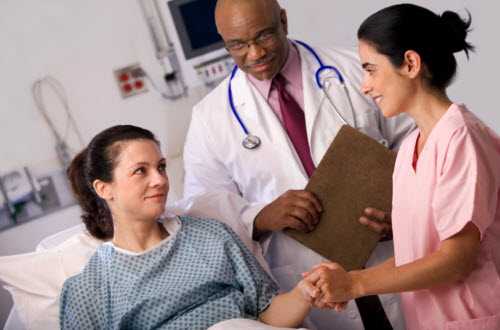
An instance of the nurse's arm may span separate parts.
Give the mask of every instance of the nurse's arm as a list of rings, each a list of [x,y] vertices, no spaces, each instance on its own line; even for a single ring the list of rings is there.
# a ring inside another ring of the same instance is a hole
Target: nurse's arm
[[[324,300],[332,302],[345,301],[368,295],[421,290],[445,284],[453,284],[467,277],[474,268],[480,245],[480,232],[474,224],[468,223],[459,233],[441,242],[437,251],[427,256],[410,263],[396,267],[392,258],[378,266],[358,271],[346,272],[340,265],[333,263],[325,263],[321,265],[334,273],[332,283],[326,283],[324,288],[327,292]]]
[[[359,295],[369,295],[375,293],[382,293],[412,291],[429,288],[444,284],[452,284],[457,282],[466,278],[474,268],[480,245],[480,233],[477,227],[473,223],[468,223],[459,233],[441,242],[437,251],[427,256],[410,263],[398,267],[386,268],[382,268],[372,273],[367,269],[353,274],[354,282],[357,282],[360,289]]]

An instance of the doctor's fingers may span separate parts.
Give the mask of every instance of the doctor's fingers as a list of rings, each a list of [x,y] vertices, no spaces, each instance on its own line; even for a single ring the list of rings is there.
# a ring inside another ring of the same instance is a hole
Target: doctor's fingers
[[[309,210],[304,209],[300,207],[292,207],[288,210],[287,215],[288,217],[292,217],[297,219],[303,223],[307,228],[310,231],[314,230],[314,229],[319,221],[319,215],[317,215],[311,214]]]
[[[293,198],[296,202],[300,201],[304,207],[307,205],[307,208],[311,209],[315,209],[317,213],[321,213],[323,210],[321,203],[314,193],[304,190],[289,190],[282,196],[286,196],[290,198],[293,197]]]
[[[321,214],[322,213],[317,210],[317,208],[314,203],[307,199],[306,199],[299,197],[290,202],[289,207],[291,211],[304,213],[304,211],[308,213],[312,218],[313,224],[315,225],[319,222]],[[299,216],[301,216],[300,215],[293,213],[294,215]]]
[[[303,222],[299,219],[292,216],[287,216],[286,219],[286,223],[285,227],[288,228],[290,228],[307,233],[308,232],[310,232],[310,230],[308,226]]]

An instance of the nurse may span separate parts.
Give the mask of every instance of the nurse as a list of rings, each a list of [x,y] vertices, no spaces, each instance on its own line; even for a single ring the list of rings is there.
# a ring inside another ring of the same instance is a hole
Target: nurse
[[[310,277],[324,276],[318,284],[326,293],[324,301],[342,301],[365,295],[400,292],[408,329],[500,329],[500,138],[463,105],[451,101],[445,92],[456,72],[454,53],[464,51],[468,56],[473,47],[466,40],[471,20],[464,21],[454,12],[446,11],[441,16],[416,5],[404,4],[385,8],[366,19],[358,31],[360,57],[365,71],[363,89],[379,106],[385,117],[391,117],[404,112],[414,118],[419,128],[405,139],[398,153],[393,178],[393,208],[392,215],[395,251],[395,257],[372,268],[347,273],[337,264],[323,264]]]
[[[323,92],[316,84],[315,73],[319,66],[317,58],[305,47],[287,38],[288,24],[286,13],[275,0],[218,0],[215,15],[218,31],[238,68],[231,82],[232,100],[237,113],[251,134],[260,137],[260,145],[254,149],[248,149],[241,145],[245,135],[231,108],[229,97],[229,79],[225,80],[198,104],[194,107],[183,155],[185,168],[184,195],[188,214],[221,219],[231,226],[259,257],[263,254],[282,290],[292,289],[302,273],[324,259],[282,233],[284,228],[294,228],[305,232],[313,230],[318,222],[322,207],[315,196],[303,190],[307,183],[310,175],[318,164],[343,123]],[[391,149],[395,149],[413,124],[405,115],[385,120],[371,99],[360,93],[362,74],[356,54],[345,49],[312,47],[324,64],[337,67],[344,78],[353,105],[352,110],[343,90],[334,82],[325,89],[347,122],[378,141],[384,141]],[[369,297],[371,303],[359,305],[364,311],[361,319],[355,302],[350,303],[346,313],[339,314],[316,310],[311,313],[312,326],[321,329],[358,329],[387,323],[376,297]],[[385,309],[394,328],[401,328],[403,323],[395,296],[382,297]],[[382,242],[373,257],[382,260],[392,255],[392,242]]]

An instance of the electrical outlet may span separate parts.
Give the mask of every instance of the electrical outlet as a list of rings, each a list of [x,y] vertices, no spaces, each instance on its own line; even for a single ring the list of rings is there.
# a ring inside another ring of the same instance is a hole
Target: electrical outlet
[[[124,67],[114,70],[114,75],[116,79],[120,92],[123,98],[125,98],[142,93],[149,91],[145,83],[145,73],[138,63]]]

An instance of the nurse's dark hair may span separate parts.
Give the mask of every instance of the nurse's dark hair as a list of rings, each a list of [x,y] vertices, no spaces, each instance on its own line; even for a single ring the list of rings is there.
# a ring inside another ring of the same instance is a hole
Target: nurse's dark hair
[[[105,182],[112,182],[114,170],[123,145],[121,142],[143,139],[144,140],[151,140],[159,144],[152,132],[142,128],[130,125],[117,125],[109,128],[101,132],[94,137],[86,148],[79,153],[72,161],[67,170],[67,175],[70,182],[73,193],[82,210],[82,219],[88,232],[94,237],[101,240],[106,240],[113,237],[113,225],[111,213],[106,202],[98,196],[93,187],[93,183],[96,179]]]
[[[445,11],[440,16],[425,8],[412,4],[398,4],[383,9],[373,14],[364,21],[358,30],[358,39],[371,45],[381,54],[386,55],[394,66],[399,68],[403,64],[405,51],[412,50],[419,54],[426,70],[426,78],[429,85],[434,88],[443,91],[452,81],[456,73],[457,63],[454,56],[455,52],[465,51],[468,59],[469,51],[473,51],[474,47],[466,41],[467,35],[470,30],[471,22],[471,16],[469,12],[466,20],[461,18],[455,11]]]

